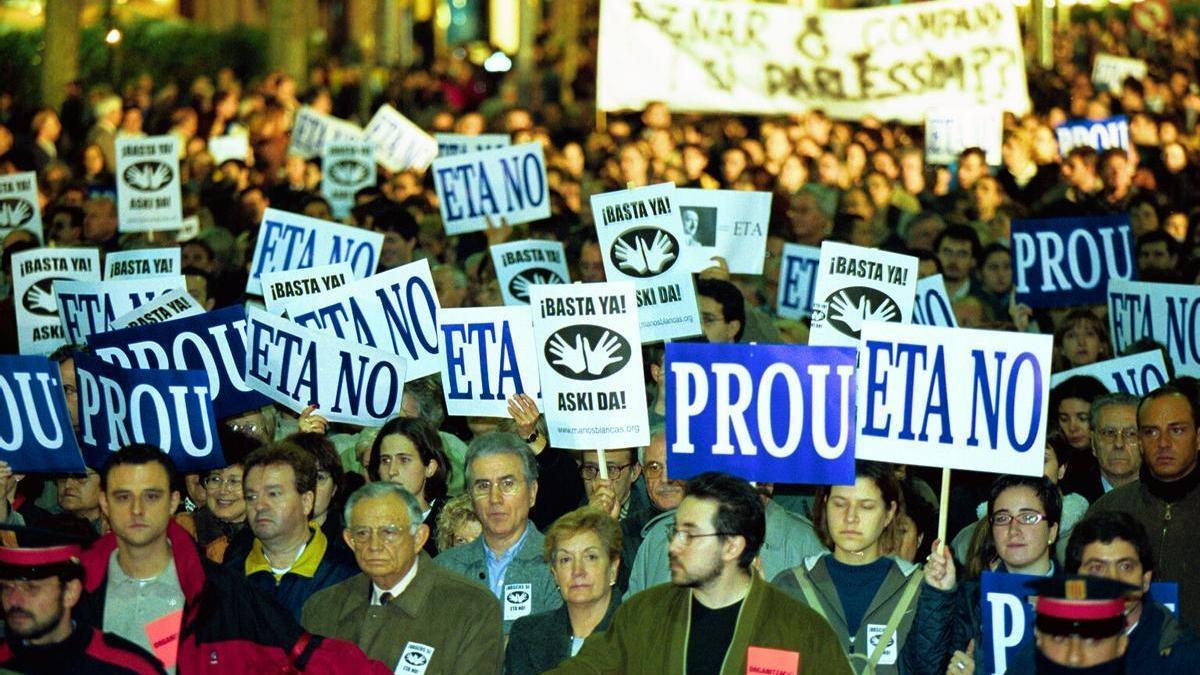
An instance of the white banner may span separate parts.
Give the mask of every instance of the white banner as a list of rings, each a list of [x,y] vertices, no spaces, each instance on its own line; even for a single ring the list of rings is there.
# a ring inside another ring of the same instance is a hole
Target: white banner
[[[410,168],[423,169],[429,166],[437,155],[437,143],[432,137],[390,105],[385,104],[377,110],[363,132],[363,137],[376,145],[376,161],[393,173]]]
[[[536,399],[540,397],[538,366],[535,352],[530,306],[514,307],[443,308],[439,313],[442,361],[441,376],[448,415],[480,416],[508,418],[507,399],[514,394],[523,393]]]
[[[164,293],[174,290],[186,291],[185,279],[181,274],[140,279],[120,279],[101,282],[79,281],[57,281],[53,284],[64,334],[68,344],[84,344],[91,335],[116,329],[115,320],[145,305]]]
[[[649,444],[649,426],[634,285],[627,282],[582,284],[534,286],[531,291],[535,346],[550,444],[561,449],[613,449],[643,446]]]
[[[561,242],[540,240],[525,240],[494,245],[489,247],[501,292],[505,305],[529,305],[529,288],[537,284],[561,284],[570,282],[569,270],[565,258],[565,247]]]
[[[363,130],[354,124],[342,119],[323,114],[308,106],[303,106],[298,110],[292,127],[288,152],[298,154],[307,159],[320,155],[327,143],[340,140],[359,140]]]
[[[777,315],[781,318],[798,320],[811,315],[817,274],[820,260],[820,248],[792,243],[785,243],[782,252],[776,302]]]
[[[37,186],[37,176],[35,172],[29,171],[0,176],[0,242],[14,229],[26,229],[37,236],[39,243],[44,243],[43,225]]]
[[[1097,53],[1093,64],[1092,81],[1100,89],[1106,89],[1119,98],[1123,87],[1124,80],[1128,77],[1133,77],[1140,81],[1144,79],[1148,72],[1148,64],[1144,60],[1118,56],[1105,53]]]
[[[303,308],[305,299],[315,295],[341,287],[354,280],[353,270],[347,262],[330,265],[324,265],[316,267],[265,273],[262,278],[262,294],[266,310],[273,314],[282,315],[292,303],[300,303],[299,307]]]
[[[486,230],[488,217],[497,225],[502,217],[510,224],[526,223],[550,217],[551,213],[545,163],[541,144],[536,142],[473,153],[438,158],[432,165],[441,216],[447,235]]]
[[[380,233],[269,208],[265,211],[257,240],[246,289],[247,293],[261,295],[262,274],[266,273],[300,269],[345,262],[350,264],[357,279],[364,279],[375,273],[384,236]]]
[[[862,326],[869,321],[906,323],[910,321],[916,293],[918,258],[911,256],[835,242],[823,242],[813,302],[809,345],[857,346]]]
[[[856,379],[858,426],[855,458],[870,460],[1006,474],[1042,476],[1053,340],[1050,335],[906,325],[871,321],[863,326]]]
[[[925,138],[926,162],[933,164],[952,164],[957,162],[962,151],[971,147],[977,147],[985,151],[987,165],[998,166],[1002,161],[1001,151],[1003,126],[1003,111],[993,107],[974,106],[957,108],[941,108],[928,111],[925,120]]]
[[[472,135],[444,133],[433,134],[438,146],[438,157],[445,157],[476,152],[510,146],[512,141],[509,135],[500,133]]]
[[[213,157],[214,163],[218,167],[227,160],[237,160],[249,164],[251,157],[249,138],[246,133],[228,135],[208,138],[208,153]]]
[[[323,152],[321,191],[330,204],[334,217],[342,218],[349,214],[354,204],[355,193],[364,188],[374,186],[376,182],[376,166],[374,158],[375,149],[372,143],[360,140],[344,140],[328,143]]]
[[[173,319],[197,315],[205,311],[186,290],[172,290],[158,296],[154,300],[111,321],[110,326],[112,330],[135,326],[166,322]]]
[[[406,366],[405,361],[392,354],[304,328],[290,321],[256,308],[249,308],[247,314],[246,384],[252,389],[296,412],[300,412],[309,405],[316,404],[320,414],[331,422],[379,426],[400,412]]]
[[[166,248],[140,249],[108,253],[105,258],[105,279],[125,278],[129,279],[181,274],[181,249],[177,247]]]
[[[918,280],[912,320],[913,324],[947,327],[952,328],[957,327],[957,321],[945,287],[943,275],[939,273]]]
[[[730,274],[762,274],[771,208],[772,193],[732,190],[708,190],[689,188],[677,188],[676,197],[681,217],[684,249],[687,268],[693,272],[699,272],[713,265],[711,257],[720,256],[727,261]]]
[[[437,317],[440,307],[427,260],[423,259],[317,295],[304,303],[304,307],[288,306],[289,317],[301,325],[398,355],[407,362],[407,377],[411,380],[437,372],[441,364],[438,349]]]
[[[1109,329],[1115,353],[1122,353],[1133,343],[1146,337],[1166,347],[1168,356],[1174,365],[1176,376],[1200,377],[1200,286],[1180,284],[1167,284],[1110,279],[1108,286]]]
[[[1021,38],[1015,10],[1009,0],[948,0],[869,9],[814,11],[777,4],[707,0],[605,0],[601,5],[597,94],[600,110],[640,109],[652,101],[664,101],[672,110],[774,114],[790,114],[807,109],[821,109],[838,119],[876,118],[918,124],[929,109],[979,104],[1023,115],[1030,110]]]
[[[24,355],[45,355],[67,343],[59,317],[59,307],[54,291],[54,282],[65,280],[99,282],[101,278],[99,251],[95,249],[59,249],[39,248],[12,255],[13,293],[20,353]]]
[[[124,232],[137,232],[177,230],[182,226],[182,203],[179,167],[179,138],[172,135],[150,137],[116,139],[117,171],[117,199],[119,231]]]
[[[701,332],[694,282],[686,264],[682,264],[682,225],[675,199],[675,187],[670,183],[594,195],[590,199],[607,279],[611,281],[632,281],[635,285],[642,341],[653,342],[697,335]]]
[[[1079,376],[1088,376],[1097,379],[1112,393],[1129,393],[1142,397],[1169,381],[1168,372],[1161,350],[1154,349],[1149,351],[1124,357],[1120,357],[1053,374],[1051,378],[1051,387],[1055,387],[1070,377]]]

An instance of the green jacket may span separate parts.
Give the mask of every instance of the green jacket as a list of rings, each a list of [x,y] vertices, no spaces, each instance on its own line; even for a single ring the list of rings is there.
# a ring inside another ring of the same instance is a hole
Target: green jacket
[[[589,637],[578,654],[550,672],[560,675],[582,674],[681,675],[686,672],[686,659],[692,601],[692,590],[665,583],[649,589],[624,602],[618,609],[608,630]],[[818,614],[762,579],[754,577],[740,612],[732,641],[721,669],[722,675],[744,675],[748,672],[747,653],[750,646],[798,652],[803,675],[853,675],[849,664],[832,629]]]

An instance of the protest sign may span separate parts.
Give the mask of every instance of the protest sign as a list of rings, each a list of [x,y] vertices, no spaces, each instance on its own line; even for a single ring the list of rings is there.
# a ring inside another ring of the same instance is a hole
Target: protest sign
[[[110,330],[115,319],[139,308],[170,290],[187,290],[184,278],[181,274],[141,279],[123,279],[100,282],[74,281],[56,281],[53,285],[65,338],[69,344],[83,345],[91,335]]]
[[[288,305],[302,301],[306,298],[340,287],[354,280],[353,270],[347,261],[336,264],[276,272],[264,273],[262,279],[262,294],[266,310],[274,314],[282,314]]]
[[[362,135],[362,129],[350,122],[320,112],[308,106],[303,106],[297,112],[292,128],[288,150],[288,154],[299,154],[307,160],[320,155],[327,143],[344,140],[359,140]]]
[[[530,288],[534,342],[550,445],[562,449],[615,449],[644,446],[649,443],[649,427],[635,290],[629,281],[564,285],[540,285]]]
[[[498,133],[473,135],[444,133],[435,133],[433,135],[438,146],[438,157],[446,157],[511,146],[511,140],[510,135]]]
[[[374,232],[275,209],[267,208],[264,214],[256,244],[246,288],[248,294],[262,295],[261,278],[264,273],[300,269],[343,262],[349,262],[357,279],[363,279],[375,273],[384,236],[382,232]]]
[[[776,304],[777,313],[780,318],[799,320],[811,314],[820,256],[820,248],[790,243],[784,243],[783,248],[779,276]]]
[[[160,323],[145,324],[93,335],[89,339],[89,346],[100,359],[123,368],[191,370],[204,370],[207,375],[216,416],[220,419],[265,406],[271,401],[248,387],[243,376],[246,348],[246,310],[239,305]]]
[[[1015,219],[1011,222],[1012,258],[1016,302],[1035,308],[1098,304],[1103,302],[1109,279],[1130,279],[1135,275],[1134,252],[1128,213],[1113,215],[1076,218],[1034,219]]]
[[[108,253],[105,258],[105,272],[104,276],[106,280],[120,278],[130,279],[181,274],[181,249],[177,247],[169,248],[141,249]]]
[[[1011,3],[1004,0],[950,0],[854,10],[819,10],[768,3],[731,3],[720,0],[607,0],[601,5],[597,81],[597,105],[600,110],[643,109],[650,101],[662,101],[673,111],[790,114],[800,110],[821,109],[837,119],[859,120],[866,116],[919,124],[927,110],[963,106],[987,106],[1021,115],[1031,110],[1026,83],[1025,62],[1017,16]]]
[[[31,171],[0,175],[0,240],[4,239],[12,230],[24,229],[34,233],[39,242],[44,242],[43,225],[37,186],[37,173]]]
[[[235,160],[248,163],[251,157],[248,133],[238,133],[208,138],[208,150],[213,159],[214,165],[219,167],[224,161]]]
[[[249,308],[247,315],[248,329],[245,367],[246,383],[252,389],[296,412],[300,412],[310,405],[317,405],[321,415],[331,422],[378,426],[398,413],[401,405],[406,365],[404,360],[393,354],[305,328],[293,322],[256,308]]]
[[[564,246],[561,242],[538,240],[524,240],[490,246],[490,250],[500,289],[505,305],[529,305],[529,288],[536,284],[562,284],[570,281]]]
[[[835,242],[823,242],[812,305],[812,326],[809,345],[857,346],[860,332],[864,323],[870,321],[909,322],[915,301],[918,259],[911,256]]]
[[[355,193],[364,188],[374,186],[376,182],[376,166],[374,158],[375,149],[372,143],[361,140],[342,140],[328,143],[323,152],[321,192],[329,202],[334,217],[342,218],[349,214],[354,204]]]
[[[157,447],[167,454],[182,474],[220,468],[226,465],[218,438],[208,374],[201,370],[129,369],[111,365],[90,354],[77,352],[74,359],[79,397],[79,439],[88,465],[97,468],[102,467],[113,452],[134,443],[146,443]]]
[[[422,259],[318,295],[303,303],[303,307],[288,306],[289,316],[298,324],[370,347],[380,349],[399,356],[407,362],[407,376],[409,380],[432,374],[439,368],[437,316],[440,306],[427,261]]]
[[[1146,61],[1139,59],[1118,56],[1106,53],[1097,53],[1093,64],[1092,81],[1099,91],[1106,90],[1120,96],[1126,77],[1132,77],[1139,81],[1143,80],[1148,72],[1148,65]]]
[[[687,266],[681,263],[683,231],[675,199],[675,187],[671,183],[594,195],[590,199],[607,279],[611,281],[631,281],[635,284],[641,340],[652,342],[696,335],[701,332],[694,282]]]
[[[531,309],[527,306],[511,307],[443,308],[439,313],[442,358],[441,377],[448,415],[479,416],[508,418],[507,399],[514,394],[523,393],[536,399],[541,395],[532,328]]]
[[[677,188],[676,195],[682,226],[685,263],[690,271],[699,272],[713,265],[712,256],[720,256],[726,260],[730,273],[758,275],[762,273],[768,227],[771,213],[772,193],[737,190],[708,190],[689,188]]]
[[[856,458],[915,465],[1034,476],[1042,476],[1053,337],[1048,335],[895,324],[870,321],[863,326],[859,351]]]
[[[109,323],[110,330],[165,322],[174,319],[197,315],[205,311],[186,290],[175,289],[161,294],[152,301],[116,318]]]
[[[1132,343],[1145,339],[1150,339],[1166,347],[1168,357],[1174,366],[1176,376],[1200,377],[1200,285],[1148,283],[1113,279],[1108,284],[1108,311],[1110,334],[1116,354],[1124,353]]]
[[[939,273],[918,280],[912,320],[913,324],[939,326],[953,328],[958,326],[944,283],[943,275]]]
[[[142,232],[179,229],[182,225],[182,203],[179,167],[179,138],[171,135],[138,138],[120,137],[116,138],[117,172],[117,204],[119,231],[124,232]]]
[[[373,143],[376,149],[376,162],[394,173],[409,168],[423,169],[429,166],[437,155],[437,143],[432,137],[389,104],[384,104],[376,112],[363,131],[363,138]]]
[[[721,471],[753,481],[814,484],[850,484],[854,483],[855,389],[854,376],[856,353],[852,347],[826,347],[670,343],[666,345],[666,437],[671,479],[685,479],[706,471]]]
[[[549,217],[551,213],[545,162],[541,143],[535,142],[472,153],[440,157],[433,162],[434,183],[445,232],[450,235],[486,230],[488,218],[497,225],[502,217],[509,224],[526,223]]]
[[[1060,153],[1064,158],[1073,148],[1082,146],[1091,147],[1100,152],[1111,148],[1130,149],[1128,117],[1121,115],[1102,120],[1086,120],[1082,119],[1070,120],[1056,127],[1055,132],[1058,140]]]
[[[39,248],[12,255],[13,295],[17,325],[20,354],[49,354],[67,342],[60,322],[58,304],[54,292],[54,283],[65,280],[100,282],[99,250],[95,249],[59,249]]]
[[[998,166],[1002,161],[1001,151],[1003,124],[1003,109],[985,106],[931,109],[925,116],[925,158],[928,163],[949,165],[958,162],[960,153],[967,148],[977,147],[985,151],[987,165]]]
[[[1112,393],[1129,393],[1141,397],[1170,381],[1161,349],[1153,349],[1146,352],[1107,360],[1053,374],[1051,378],[1051,388],[1055,387],[1068,378],[1079,376],[1093,377],[1102,383]]]
[[[181,228],[175,232],[175,241],[179,243],[188,241],[197,237],[200,231],[199,217],[194,215],[183,218]]]
[[[45,357],[0,354],[0,450],[13,473],[82,473],[86,471],[70,418],[58,366]]]

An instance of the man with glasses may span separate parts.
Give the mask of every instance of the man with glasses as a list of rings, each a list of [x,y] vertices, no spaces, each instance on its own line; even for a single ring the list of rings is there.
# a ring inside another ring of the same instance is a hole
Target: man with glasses
[[[702,673],[801,672],[812,675],[852,673],[832,628],[815,612],[755,574],[751,568],[766,534],[764,507],[756,490],[742,479],[718,473],[704,473],[690,480],[670,533],[670,583],[659,585],[625,601],[617,610],[608,630],[590,637],[577,655],[550,672],[562,674],[608,672]]]
[[[1195,541],[1200,528],[1200,473],[1196,469],[1200,438],[1195,424],[1200,415],[1200,406],[1192,389],[1169,383],[1146,395],[1138,405],[1137,414],[1142,462],[1138,480],[1113,489],[1098,500],[1089,511],[1089,515],[1102,511],[1122,511],[1131,515],[1150,533],[1158,579],[1179,583],[1180,614],[1186,625],[1200,625],[1200,556],[1195,555]]]
[[[630,568],[642,539],[641,530],[654,513],[644,490],[638,480],[642,474],[642,467],[633,448],[606,451],[607,478],[600,478],[597,451],[586,451],[580,454],[578,461],[588,503],[607,513],[622,525],[622,554],[616,587],[618,593],[624,593],[628,585]]]
[[[437,565],[421,552],[430,529],[422,523],[420,506],[414,496],[397,483],[369,483],[351,495],[344,508],[345,524],[344,539],[353,551],[362,573],[314,595],[304,606],[301,624],[312,633],[353,641],[367,654],[399,672],[419,672],[429,675],[464,673],[499,674],[503,661],[501,611],[496,599],[482,588]]]
[[[1098,469],[1093,476],[1088,477],[1080,492],[1092,502],[1115,488],[1137,480],[1141,462],[1137,416],[1138,397],[1127,393],[1114,393],[1098,397],[1092,402],[1090,423],[1093,454],[1097,461]]]
[[[507,636],[513,622],[520,617],[556,609],[563,603],[551,573],[542,556],[543,536],[528,518],[538,494],[537,460],[525,442],[514,433],[490,432],[476,437],[470,444],[466,458],[466,486],[483,529],[482,536],[472,543],[452,548],[439,554],[436,562],[468,579],[486,585],[503,607],[503,628]]]

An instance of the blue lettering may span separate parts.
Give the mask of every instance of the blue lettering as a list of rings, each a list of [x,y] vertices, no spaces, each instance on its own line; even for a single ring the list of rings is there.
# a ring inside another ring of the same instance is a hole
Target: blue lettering
[[[876,426],[874,417],[876,396],[878,395],[879,406],[886,406],[887,388],[887,363],[879,363],[885,353],[890,364],[891,358],[891,343],[876,341],[868,341],[866,345],[869,367],[866,384],[867,390],[865,399],[866,409],[862,433],[867,435],[887,437],[890,424],[890,414],[883,419],[883,426]]]
[[[997,446],[997,435],[999,422],[1001,385],[1003,369],[1002,365],[1007,355],[1004,351],[994,353],[997,368],[994,387],[989,388],[986,377],[987,371],[984,352],[980,350],[972,350],[974,364],[972,403],[971,431],[966,444],[973,447],[980,445],[977,437],[979,402],[982,397],[985,419],[988,428],[990,445],[994,450]]]

